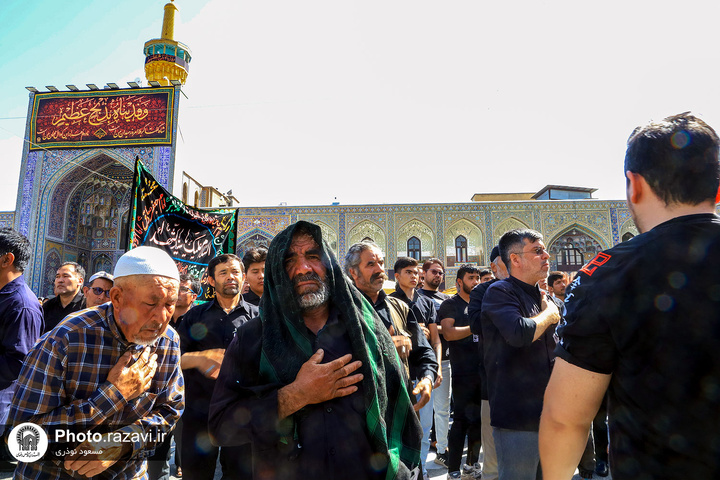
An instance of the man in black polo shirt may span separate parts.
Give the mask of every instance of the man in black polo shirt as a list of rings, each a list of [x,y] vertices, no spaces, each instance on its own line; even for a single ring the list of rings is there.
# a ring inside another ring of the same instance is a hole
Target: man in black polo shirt
[[[215,291],[215,300],[191,308],[184,316],[178,327],[181,340],[182,367],[185,378],[186,409],[183,415],[182,452],[184,475],[191,479],[213,479],[219,449],[213,446],[208,431],[208,415],[213,389],[226,349],[232,340],[238,327],[258,314],[258,309],[244,301],[239,293],[243,282],[243,265],[239,258],[232,254],[223,254],[212,259],[207,268],[208,283]],[[242,480],[252,478],[251,445],[247,444],[242,446],[224,447],[220,450],[220,460],[224,477]]]
[[[440,370],[443,381],[433,392],[432,398],[434,410],[435,434],[437,455],[434,461],[438,464],[447,467],[448,452],[447,451],[450,413],[452,391],[451,386],[451,369],[449,352],[447,343],[442,334],[442,328],[438,321],[438,333],[440,337],[442,354]],[[424,280],[421,287],[417,293],[428,298],[433,302],[437,313],[441,304],[451,296],[439,291],[444,278],[444,265],[438,258],[430,258],[423,263],[422,267]]]
[[[57,271],[54,286],[55,297],[47,301],[43,305],[43,311],[45,323],[44,332],[50,331],[62,321],[69,314],[76,312],[85,308],[85,298],[82,292],[82,288],[85,276],[85,272],[82,266],[75,262],[64,262]]]
[[[456,280],[458,294],[443,302],[438,313],[451,354],[453,400],[454,398],[454,411],[453,422],[449,435],[448,478],[462,478],[460,469],[464,442],[467,434],[468,443],[467,465],[462,469],[466,477],[479,478],[482,470],[478,463],[479,452],[481,445],[481,361],[477,345],[479,337],[471,332],[469,327],[468,306],[470,292],[479,283],[480,270],[477,266],[463,265],[458,270]]]
[[[546,392],[541,428],[541,454],[545,479],[569,479],[582,451],[589,427],[607,389],[610,427],[610,466],[613,479],[720,479],[720,251],[720,220],[715,213],[720,175],[718,160],[720,139],[711,127],[687,112],[635,129],[628,142],[624,168],[627,179],[627,203],[640,235],[599,254],[581,269],[567,296],[565,322],[557,329],[561,339],[556,351],[559,358]]]
[[[482,301],[481,323],[484,352],[484,362],[487,375],[491,420],[497,455],[500,480],[532,480],[540,477],[538,446],[538,431],[544,391],[549,379],[554,359],[554,327],[560,318],[558,307],[550,297],[541,293],[536,283],[546,277],[549,269],[549,255],[544,246],[541,233],[528,229],[516,229],[505,233],[499,240],[500,255],[508,270],[509,278],[494,283],[488,288]]]
[[[439,366],[442,356],[442,349],[437,326],[437,314],[434,304],[429,298],[419,295],[416,290],[419,278],[419,265],[416,259],[409,257],[400,257],[395,261],[394,272],[396,283],[396,290],[389,295],[406,303],[412,312],[427,340],[433,348],[436,360]],[[425,461],[429,451],[430,443],[430,432],[433,421],[433,404],[432,399],[420,409],[418,413],[423,431],[423,437],[421,445],[421,458],[425,474]],[[438,371],[433,388],[438,388],[443,379],[441,375]]]

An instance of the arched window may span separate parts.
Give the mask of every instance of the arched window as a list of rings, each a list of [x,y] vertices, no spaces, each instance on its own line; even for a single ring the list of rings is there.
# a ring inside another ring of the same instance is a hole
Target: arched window
[[[187,182],[185,182],[183,183],[182,194],[182,201],[187,204],[188,198],[188,186]]]
[[[415,259],[420,261],[421,257],[421,242],[417,237],[413,236],[408,239],[407,244],[407,256]]]
[[[194,204],[193,206],[197,208],[198,207],[199,197],[199,192],[197,191],[195,191],[194,198]]]
[[[557,268],[561,271],[573,271],[578,270],[584,265],[584,257],[581,251],[574,247],[573,243],[568,243],[556,254]]]
[[[629,240],[633,238],[635,236],[630,232],[626,232],[622,237],[622,242],[628,241]]]
[[[464,236],[461,235],[455,238],[456,263],[463,263],[468,261],[467,256],[467,240]]]

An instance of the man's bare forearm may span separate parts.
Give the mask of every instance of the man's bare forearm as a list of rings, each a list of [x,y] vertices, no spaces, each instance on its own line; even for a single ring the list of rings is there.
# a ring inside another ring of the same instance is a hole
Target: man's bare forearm
[[[306,402],[303,398],[303,395],[297,390],[294,384],[290,384],[278,390],[278,418],[283,419],[298,411],[308,404]]]
[[[558,323],[560,319],[560,316],[557,309],[545,309],[539,314],[534,317],[530,318],[535,321],[536,326],[533,338],[533,342],[540,338],[547,329],[552,326]]]

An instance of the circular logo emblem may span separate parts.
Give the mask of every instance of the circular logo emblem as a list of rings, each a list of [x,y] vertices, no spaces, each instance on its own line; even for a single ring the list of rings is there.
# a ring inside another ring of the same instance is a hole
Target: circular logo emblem
[[[40,459],[46,452],[48,448],[48,438],[46,432],[40,427],[32,423],[22,423],[12,429],[8,438],[8,448],[10,452],[16,460],[29,463]]]

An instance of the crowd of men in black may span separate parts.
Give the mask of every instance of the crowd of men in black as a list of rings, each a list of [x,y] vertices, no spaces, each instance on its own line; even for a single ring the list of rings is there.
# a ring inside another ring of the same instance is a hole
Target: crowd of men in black
[[[351,246],[341,265],[323,242],[319,227],[302,221],[287,228],[268,248],[251,248],[242,259],[232,254],[218,255],[207,266],[207,280],[215,295],[212,301],[194,306],[200,287],[199,280],[182,274],[170,325],[179,333],[185,407],[181,420],[174,427],[176,476],[212,480],[218,460],[225,479],[306,478],[309,471],[324,478],[427,478],[428,450],[436,449],[435,463],[448,468],[448,478],[569,479],[577,469],[582,478],[612,474],[614,478],[716,478],[720,471],[720,367],[716,350],[720,345],[720,223],[715,213],[720,177],[717,134],[705,123],[686,113],[637,129],[630,138],[625,163],[629,207],[640,235],[591,259],[573,278],[562,272],[550,272],[550,258],[540,233],[524,228],[506,232],[491,253],[489,268],[461,264],[457,271],[455,295],[440,292],[445,268],[440,259],[398,258],[392,269],[395,287],[386,292],[388,277],[382,248],[368,239]],[[101,270],[88,278],[79,264],[66,261],[57,271],[53,298],[39,302],[21,277],[29,256],[29,241],[10,228],[0,230],[0,333],[2,337],[0,423],[8,434],[7,415],[25,356],[43,333],[51,335],[69,314],[110,302],[114,276]],[[149,452],[148,478],[168,478],[171,437]],[[3,467],[14,467],[13,458],[4,450]]]

